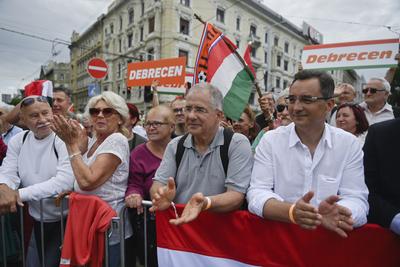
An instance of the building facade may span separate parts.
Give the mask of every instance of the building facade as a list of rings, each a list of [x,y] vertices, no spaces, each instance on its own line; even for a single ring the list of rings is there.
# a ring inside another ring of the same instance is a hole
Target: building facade
[[[206,0],[202,1],[186,0],[115,0],[109,7],[106,14],[101,15],[97,21],[87,30],[83,34],[73,33],[71,49],[71,86],[74,92],[74,102],[79,108],[87,99],[87,87],[89,83],[98,82],[102,90],[113,90],[129,101],[143,107],[145,92],[144,88],[126,88],[126,80],[127,65],[131,62],[183,56],[187,57],[187,72],[193,72],[198,47],[203,28],[203,24],[193,17],[195,12],[204,20],[212,23],[227,35],[238,47],[239,53],[243,54],[250,41],[252,45],[252,52],[251,56],[258,83],[263,91],[272,91],[278,93],[289,85],[298,68],[303,46],[309,43],[308,39],[302,34],[302,30],[285,19],[264,5],[260,1],[250,0],[239,1],[235,0]],[[109,68],[107,77],[100,81],[95,81],[88,76],[85,65],[90,58],[95,56],[103,58],[107,63]],[[256,96],[253,92],[250,102],[254,104]]]
[[[55,88],[61,87],[65,88],[69,88],[70,86],[70,67],[69,63],[59,63],[52,61],[51,61],[46,65],[41,66],[40,76],[39,79],[42,80],[48,80],[52,81],[54,89]]]
[[[88,92],[88,87],[92,84],[97,83],[100,88],[101,88],[103,81],[94,79],[87,73],[87,64],[90,59],[96,57],[103,58],[103,25],[104,15],[101,15],[86,31],[81,34],[73,31],[71,38],[70,53],[71,88],[73,93],[72,100],[74,104],[75,110],[82,112],[89,99]]]

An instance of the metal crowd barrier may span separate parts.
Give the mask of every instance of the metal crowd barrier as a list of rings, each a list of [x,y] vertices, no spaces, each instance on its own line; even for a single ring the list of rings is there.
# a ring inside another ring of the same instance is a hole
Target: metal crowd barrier
[[[104,266],[109,267],[109,238],[112,233],[113,223],[118,226],[120,237],[120,266],[125,266],[125,224],[127,207],[123,207],[120,212],[118,217],[114,217],[107,232],[105,234],[105,245]],[[148,267],[148,251],[147,246],[148,242],[147,233],[147,222],[148,210],[147,208],[152,206],[152,201],[143,200],[142,204],[144,207],[144,255],[145,267]],[[25,239],[24,232],[24,226],[23,207],[19,207],[19,213],[21,245],[21,250],[20,254],[22,263],[22,267],[26,267],[25,250],[24,243]],[[1,228],[1,235],[3,263],[2,266],[7,267],[7,251],[5,229],[5,220],[4,216],[0,216]],[[40,252],[43,259],[45,259],[44,236],[43,206],[43,198],[40,202],[40,227],[41,231],[40,235],[41,239],[41,245]],[[64,237],[64,218],[63,214],[65,209],[65,201],[68,197],[62,199],[60,207],[60,221],[61,219],[60,228],[61,240],[63,243]],[[42,267],[45,267],[45,262],[42,260]],[[33,235],[33,228],[32,233]]]

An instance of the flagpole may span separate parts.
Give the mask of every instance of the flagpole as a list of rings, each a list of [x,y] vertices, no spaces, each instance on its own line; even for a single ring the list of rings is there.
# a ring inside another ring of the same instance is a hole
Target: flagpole
[[[241,62],[243,64],[244,68],[249,75],[254,76],[247,64],[246,64],[244,60],[234,47],[232,47],[230,43],[226,42],[225,42],[228,46],[238,58]],[[261,96],[262,98],[262,93],[257,81],[255,80],[256,78],[255,76],[254,79],[253,83],[260,98]],[[194,12],[194,17],[198,20],[203,24],[205,25],[207,23],[201,19],[202,18],[195,13]]]

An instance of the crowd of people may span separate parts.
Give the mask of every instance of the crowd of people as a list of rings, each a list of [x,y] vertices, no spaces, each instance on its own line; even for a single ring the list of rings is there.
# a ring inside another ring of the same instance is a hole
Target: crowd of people
[[[106,91],[90,99],[83,114],[76,116],[67,112],[72,100],[68,90],[55,90],[52,105],[43,96],[27,96],[14,109],[0,109],[4,161],[0,169],[0,214],[15,212],[18,206],[29,205],[29,213],[34,220],[33,249],[31,258],[50,266],[59,266],[61,253],[60,220],[59,210],[49,198],[71,191],[99,197],[118,213],[125,207],[129,207],[129,220],[125,221],[125,236],[120,236],[119,231],[113,231],[109,243],[110,266],[120,266],[120,240],[125,239],[127,266],[134,266],[137,258],[143,263],[142,242],[144,200],[152,200],[151,215],[147,218],[149,241],[149,266],[157,266],[155,238],[155,211],[174,208],[175,203],[185,204],[183,212],[170,220],[171,225],[179,225],[193,221],[204,211],[222,213],[242,209],[246,209],[264,219],[296,224],[305,229],[313,230],[321,226],[346,239],[355,227],[360,227],[368,222],[377,223],[400,235],[400,199],[395,174],[396,160],[395,151],[399,149],[400,119],[394,119],[398,111],[386,102],[390,93],[390,82],[380,78],[371,78],[362,89],[365,101],[355,104],[356,91],[351,84],[335,85],[331,76],[325,72],[302,70],[296,74],[291,85],[275,98],[270,91],[259,98],[261,113],[257,116],[250,106],[246,106],[238,121],[227,118],[223,112],[223,96],[219,89],[208,83],[195,84],[186,94],[167,104],[159,104],[155,82],[153,105],[142,123],[137,107],[113,92]],[[44,223],[44,240],[40,235],[41,212]],[[44,241],[45,257],[39,251]]]

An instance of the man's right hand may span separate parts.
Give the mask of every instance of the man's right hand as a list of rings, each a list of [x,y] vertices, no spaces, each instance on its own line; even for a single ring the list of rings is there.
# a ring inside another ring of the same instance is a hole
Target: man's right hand
[[[310,204],[310,200],[313,198],[314,194],[312,191],[309,191],[301,198],[295,203],[295,206],[293,212],[294,218],[296,223],[303,228],[308,229],[316,229],[318,225],[322,224],[322,216],[318,213],[318,209]]]
[[[160,187],[154,195],[152,201],[152,206],[150,209],[151,212],[156,212],[154,211],[161,210],[159,211],[165,210],[170,207],[172,201],[175,197],[176,192],[176,188],[174,180],[172,177],[169,177],[168,181],[166,186],[164,186]]]
[[[18,191],[15,191],[11,189],[6,185],[1,183],[0,188],[0,215],[5,214],[11,212],[16,212],[17,210],[17,204],[20,206],[24,206],[19,196]]]

